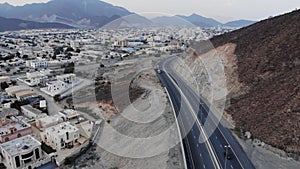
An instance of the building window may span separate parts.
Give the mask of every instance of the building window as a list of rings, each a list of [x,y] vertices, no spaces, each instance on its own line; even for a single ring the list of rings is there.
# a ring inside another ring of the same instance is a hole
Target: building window
[[[16,167],[20,167],[20,158],[21,157],[17,156],[15,158]]]
[[[35,150],[36,159],[39,159],[40,158],[39,149],[37,147]]]
[[[66,139],[69,140],[69,132],[66,132]]]
[[[21,154],[22,159],[26,159],[32,157],[33,155],[33,150],[32,152],[22,155]]]
[[[25,160],[24,161],[25,165],[26,164],[31,162],[33,160],[30,158]]]
[[[7,136],[5,139],[5,142],[8,142],[9,140],[9,138]]]
[[[19,133],[17,136],[19,138],[23,136]]]

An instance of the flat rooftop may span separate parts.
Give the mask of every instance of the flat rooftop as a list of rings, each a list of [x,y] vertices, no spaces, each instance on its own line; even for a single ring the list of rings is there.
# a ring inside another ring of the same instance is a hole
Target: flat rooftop
[[[44,75],[42,73],[35,71],[37,72],[27,72],[26,74],[27,78],[33,78],[37,77],[41,77]]]
[[[61,135],[66,133],[67,132],[74,132],[78,131],[78,128],[74,126],[67,122],[62,122],[64,123],[61,123],[57,125],[56,125],[48,128],[44,131],[52,133],[54,135]]]
[[[2,149],[2,150],[7,152],[10,156],[14,156],[18,154],[22,154],[28,152],[28,151],[40,146],[41,146],[41,143],[31,136],[28,135],[20,138],[18,138],[13,140],[2,144],[0,146]]]
[[[29,127],[30,127],[30,125],[26,123],[20,121],[16,122],[17,121],[12,121],[5,125],[0,127],[0,134],[1,136],[4,135],[10,134],[5,132],[11,132],[7,129],[13,128],[17,129],[15,130],[17,131],[25,129]]]
[[[69,118],[71,118],[76,117],[80,115],[76,110],[70,109],[65,109],[60,111],[59,112],[59,113]]]
[[[73,74],[65,74],[61,75],[57,75],[57,78],[67,78],[73,76],[75,77],[77,75]]]
[[[21,110],[23,111],[24,110],[29,111],[37,115],[39,115],[43,112],[40,110],[35,108],[30,105],[23,105],[25,106],[21,106]]]
[[[58,124],[60,122],[62,122],[62,118],[61,120],[60,116],[56,115],[54,116],[46,116],[42,118],[38,118],[40,119],[36,120],[40,122],[42,127],[45,127],[46,126]]]
[[[22,91],[15,93],[16,97],[19,98],[27,97],[31,96],[35,96],[37,94],[33,91],[29,90],[25,90],[23,91]]]
[[[14,94],[21,91],[30,90],[30,88],[26,86],[11,86],[13,87],[6,88],[5,91],[10,94]]]
[[[19,112],[17,109],[13,108],[5,108],[1,110],[0,113],[0,118],[2,118],[6,116],[7,115],[12,114],[16,114],[14,113],[18,114]]]

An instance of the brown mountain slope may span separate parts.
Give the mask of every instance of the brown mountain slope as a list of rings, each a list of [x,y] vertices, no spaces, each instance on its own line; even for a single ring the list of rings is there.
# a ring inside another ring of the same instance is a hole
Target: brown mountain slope
[[[245,85],[249,89],[247,93],[234,98],[228,98],[234,101],[227,110],[232,115],[236,125],[246,131],[250,131],[254,137],[274,146],[285,150],[292,153],[300,153],[300,21],[300,9],[284,15],[265,20],[248,27],[219,36],[212,38],[211,41],[215,47],[230,43],[236,44],[235,54],[237,58],[237,69],[239,82]]]

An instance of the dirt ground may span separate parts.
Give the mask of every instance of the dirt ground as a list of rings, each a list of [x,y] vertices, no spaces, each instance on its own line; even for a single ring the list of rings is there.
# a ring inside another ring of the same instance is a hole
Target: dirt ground
[[[116,82],[120,84],[126,81],[126,85],[118,85],[116,89],[117,97],[113,97],[113,101],[97,101],[96,96],[89,94],[96,86],[86,87],[82,92],[78,92],[72,97],[76,97],[75,106],[83,112],[85,112],[96,119],[104,119],[97,144],[76,160],[76,168],[119,169],[180,169],[184,168],[183,158],[179,141],[178,131],[175,127],[175,118],[170,105],[166,94],[159,81],[153,68],[154,62],[148,59],[146,60],[141,59],[136,61],[137,64],[133,64],[129,65],[125,64],[116,68],[112,69],[114,71],[104,77],[111,81],[112,85]],[[130,95],[128,96],[129,102],[134,100],[133,104],[127,104],[125,97],[122,93],[128,91],[128,86],[134,89],[140,89],[135,92],[129,91]],[[126,136],[130,141],[118,137]],[[59,168],[70,168],[73,166],[62,166]],[[150,140],[157,137],[161,138],[155,141]],[[121,104],[120,109],[114,102]],[[122,104],[123,98],[126,104]],[[138,98],[132,95],[138,95]],[[116,134],[110,131],[114,131],[118,134]],[[140,142],[143,138],[145,141]],[[131,79],[129,83],[127,79]],[[112,88],[113,93],[115,89]]]
[[[300,164],[300,162],[294,160],[290,158],[284,157],[279,156],[279,155],[272,152],[263,147],[259,146],[255,146],[251,140],[243,140],[239,138],[235,135],[235,136],[254,165],[256,169],[268,169],[272,168],[281,169],[294,169],[299,168]]]

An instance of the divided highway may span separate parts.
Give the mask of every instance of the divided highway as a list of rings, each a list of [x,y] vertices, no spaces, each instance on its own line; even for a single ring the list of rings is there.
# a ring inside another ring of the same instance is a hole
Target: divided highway
[[[211,169],[215,168],[219,169],[238,169],[242,168],[247,169],[255,168],[239,144],[228,129],[224,128],[216,119],[213,115],[209,107],[172,69],[171,62],[176,58],[172,57],[161,61],[159,65],[159,70],[158,76],[167,91],[176,115],[181,135],[183,137],[182,141],[186,160],[186,167],[189,169]],[[207,136],[207,130],[211,130],[212,133],[210,137]],[[203,143],[199,143],[200,138],[207,141]],[[208,124],[209,127],[203,128],[204,123]]]

